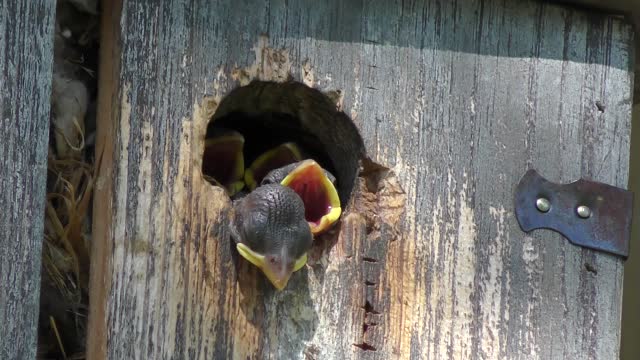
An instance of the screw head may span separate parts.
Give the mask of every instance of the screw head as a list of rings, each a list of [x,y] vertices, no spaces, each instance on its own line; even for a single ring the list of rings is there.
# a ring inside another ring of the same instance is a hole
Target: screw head
[[[591,211],[589,207],[584,205],[581,205],[577,207],[576,211],[579,217],[584,218],[589,218],[591,215]]]
[[[549,200],[543,197],[536,199],[536,207],[539,211],[547,213],[550,209],[550,204]]]

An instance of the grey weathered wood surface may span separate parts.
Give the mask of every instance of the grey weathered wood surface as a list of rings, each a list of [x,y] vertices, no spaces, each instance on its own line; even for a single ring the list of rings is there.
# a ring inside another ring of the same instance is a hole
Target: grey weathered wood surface
[[[0,359],[35,359],[36,349],[44,212],[52,68],[55,2],[43,0],[20,1],[2,0],[0,4],[0,203],[2,207],[0,214]]]
[[[105,12],[103,50],[103,65],[97,152],[103,154],[96,194],[89,348],[89,358],[288,359],[398,358],[465,359],[613,359],[619,350],[623,261],[611,256],[576,247],[550,231],[521,233],[512,211],[512,191],[528,167],[535,167],[551,181],[568,182],[582,176],[622,187],[627,185],[631,100],[632,28],[620,19],[531,1],[320,1],[221,2],[215,1],[119,1]],[[206,118],[229,90],[252,79],[284,80],[289,75],[319,89],[343,91],[342,108],[358,124],[372,160],[391,169],[377,193],[357,192],[354,206],[343,217],[336,243],[293,278],[285,292],[274,294],[250,268],[236,272],[226,228],[229,203],[221,191],[201,180],[200,163]]]

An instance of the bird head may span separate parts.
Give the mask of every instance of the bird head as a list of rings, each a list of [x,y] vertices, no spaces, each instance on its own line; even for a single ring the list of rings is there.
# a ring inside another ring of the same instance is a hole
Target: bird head
[[[305,209],[302,200],[298,194],[290,188],[279,184],[268,184],[257,188],[246,196],[234,202],[234,213],[232,219],[231,233],[235,240],[237,249],[241,256],[260,269],[277,290],[281,290],[285,288],[292,274],[302,268],[307,263],[307,252],[311,247],[313,240],[311,230],[305,218]]]

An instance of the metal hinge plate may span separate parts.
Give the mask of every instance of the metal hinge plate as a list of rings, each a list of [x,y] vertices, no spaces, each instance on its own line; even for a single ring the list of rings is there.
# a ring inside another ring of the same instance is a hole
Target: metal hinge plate
[[[629,253],[629,244],[631,233],[633,193],[627,190],[597,182],[581,179],[569,184],[559,184],[548,181],[532,168],[522,178],[517,187],[515,195],[515,214],[522,230],[526,232],[541,228],[551,229],[560,233],[572,243],[580,246],[618,255],[626,259]]]

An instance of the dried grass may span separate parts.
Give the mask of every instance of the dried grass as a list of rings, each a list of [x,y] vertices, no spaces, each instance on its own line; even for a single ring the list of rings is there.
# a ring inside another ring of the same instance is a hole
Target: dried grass
[[[48,170],[49,190],[47,194],[43,251],[43,282],[45,278],[59,294],[46,294],[50,296],[56,296],[72,319],[73,330],[56,324],[64,323],[63,319],[56,319],[56,315],[49,315],[50,321],[49,348],[53,339],[58,346],[57,352],[65,359],[76,359],[83,358],[82,353],[67,358],[68,346],[60,333],[71,332],[73,337],[77,339],[77,344],[84,344],[84,336],[86,332],[86,320],[88,304],[90,253],[90,210],[94,184],[93,163],[67,159],[58,159],[50,152]]]

